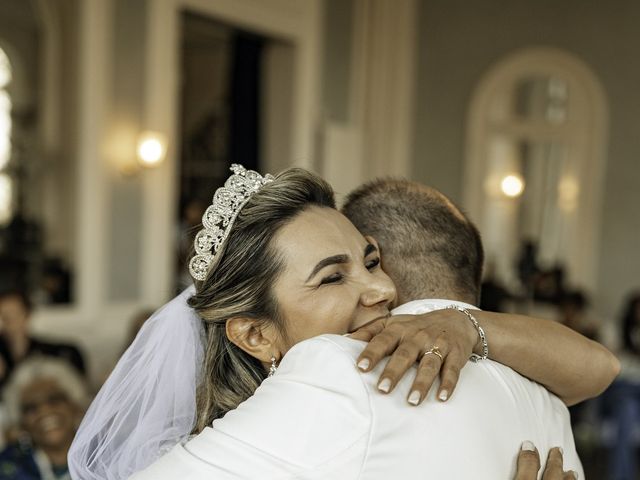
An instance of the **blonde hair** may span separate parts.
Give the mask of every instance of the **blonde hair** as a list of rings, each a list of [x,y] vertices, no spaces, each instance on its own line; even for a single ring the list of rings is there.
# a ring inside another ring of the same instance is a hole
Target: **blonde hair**
[[[273,324],[286,339],[284,326],[279,314],[277,301],[273,295],[272,288],[284,266],[282,257],[273,244],[273,240],[278,231],[311,205],[335,208],[334,194],[330,185],[321,178],[303,169],[293,168],[283,172],[253,195],[241,210],[222,249],[219,253],[206,279],[196,285],[197,292],[189,300],[189,305],[197,311],[204,323],[206,340],[203,374],[198,391],[196,431],[199,431],[252,395],[266,376],[266,371],[260,361],[245,352],[230,341],[226,334],[226,320],[235,317],[248,317],[264,324]]]

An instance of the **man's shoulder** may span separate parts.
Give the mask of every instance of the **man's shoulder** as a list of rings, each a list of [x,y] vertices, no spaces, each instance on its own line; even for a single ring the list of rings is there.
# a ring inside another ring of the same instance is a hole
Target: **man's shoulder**
[[[278,375],[309,376],[318,378],[327,377],[332,381],[336,372],[341,372],[339,376],[342,382],[364,382],[368,390],[376,389],[377,379],[389,358],[384,359],[372,373],[364,375],[357,369],[356,362],[366,343],[346,336],[331,334],[325,334],[301,342],[292,347],[285,356],[278,370]],[[470,362],[465,366],[461,380],[472,384],[476,387],[483,386],[485,391],[488,385],[492,386],[492,393],[507,393],[512,398],[527,396],[558,399],[543,387],[535,382],[521,375],[509,367],[489,359],[475,363]],[[412,375],[405,375],[403,382],[412,381]],[[473,395],[477,401],[477,395]]]
[[[465,369],[469,376],[479,379],[479,381],[489,381],[501,387],[500,389],[509,393],[514,393],[530,395],[534,394],[556,398],[541,385],[523,376],[508,366],[493,360],[487,359],[475,363],[470,361]]]
[[[378,400],[377,382],[388,360],[384,359],[372,372],[363,375],[355,364],[366,343],[345,336],[326,334],[303,341],[296,345],[286,354],[276,375],[294,381],[310,382],[336,392],[346,392],[355,397],[373,396],[376,401],[398,396],[395,402],[406,409],[406,398],[415,374],[415,365],[400,381],[392,395],[381,395]],[[525,406],[539,418],[558,415],[564,416],[568,410],[561,400],[537,383],[521,375],[506,365],[490,360],[486,360],[475,363],[469,361],[463,369],[454,396],[458,399],[446,403],[450,411],[459,413],[459,409],[473,411],[490,409],[495,412],[503,409],[522,411]],[[431,402],[440,403],[435,398],[437,388],[432,388],[429,394]]]
[[[217,450],[217,445],[238,442],[252,447],[254,454],[272,460],[265,460],[265,464],[272,464],[273,459],[303,468],[316,468],[344,455],[354,455],[361,459],[365,449],[371,422],[371,413],[368,393],[355,366],[353,341],[336,335],[324,335],[298,343],[287,352],[273,377],[265,379],[252,396],[222,418],[214,421],[211,429],[189,445],[193,453]],[[272,432],[279,432],[275,438]]]
[[[349,335],[327,334],[321,334],[323,335],[316,336],[298,343],[291,348],[289,352],[291,352],[297,349],[306,348],[329,349],[334,349],[343,350],[348,356],[355,352],[359,353],[366,344],[365,342],[351,338]]]
[[[478,363],[476,369],[469,365],[466,369],[467,376],[481,383],[493,382],[500,387],[497,389],[511,395],[526,395],[530,397],[530,401],[536,401],[538,405],[543,405],[547,407],[551,407],[555,410],[566,410],[565,406],[557,397],[535,382],[521,375],[509,367],[494,361],[486,360]],[[421,314],[440,309],[446,308],[450,305],[454,305],[472,310],[480,310],[476,306],[453,299],[431,298],[423,298],[407,302],[395,308],[392,314]]]
[[[345,364],[351,364],[355,367],[357,358],[364,348],[366,343],[362,341],[352,339],[347,336],[332,334],[325,334],[302,341],[296,344],[287,352],[282,361],[279,370],[286,371],[292,368],[298,368],[300,359],[303,358],[305,363],[312,362],[312,364],[328,362],[332,365],[336,363]]]
[[[292,347],[283,358],[273,379],[293,383],[297,382],[315,386],[326,391],[335,392],[351,396],[355,402],[358,398],[364,402],[368,393],[361,374],[356,365],[357,358],[364,347],[366,343],[338,335],[327,334],[315,337],[301,342]]]
[[[493,360],[485,360],[477,363],[469,362],[464,370],[465,375],[460,376],[464,386],[471,387],[465,390],[475,391],[474,400],[486,404],[494,401],[496,396],[502,397],[503,406],[507,404],[522,411],[526,408],[543,416],[548,412],[559,410],[566,410],[566,407],[559,398],[534,381],[523,376],[511,368]],[[486,395],[486,388],[490,388],[490,395]]]

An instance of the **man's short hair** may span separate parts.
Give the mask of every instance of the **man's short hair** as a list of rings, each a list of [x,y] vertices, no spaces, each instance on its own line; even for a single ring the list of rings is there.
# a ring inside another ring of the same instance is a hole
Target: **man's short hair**
[[[378,179],[363,185],[349,194],[341,212],[364,234],[372,236],[380,243],[384,268],[395,282],[401,297],[406,301],[422,298],[426,295],[445,295],[479,300],[484,255],[480,235],[476,227],[450,200],[437,190],[418,183],[399,179]]]

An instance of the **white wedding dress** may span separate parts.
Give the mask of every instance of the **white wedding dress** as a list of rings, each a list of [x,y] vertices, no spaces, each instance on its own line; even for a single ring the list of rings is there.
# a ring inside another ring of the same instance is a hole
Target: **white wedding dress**
[[[148,468],[132,477],[136,480],[273,479],[345,479],[380,480],[389,478],[511,480],[515,474],[516,456],[523,440],[533,441],[544,458],[550,447],[561,446],[564,450],[564,468],[576,470],[583,479],[584,473],[575,449],[567,408],[557,397],[509,368],[490,360],[466,364],[455,392],[448,402],[442,403],[434,399],[436,388],[432,388],[427,400],[417,407],[409,406],[406,399],[413,375],[407,374],[391,394],[383,395],[376,388],[383,364],[369,374],[360,374],[354,363],[365,344],[342,336],[324,335],[299,343],[286,354],[275,376],[265,380],[252,397],[185,444],[180,444]],[[401,307],[393,313],[420,313],[442,307],[451,301],[421,300]]]

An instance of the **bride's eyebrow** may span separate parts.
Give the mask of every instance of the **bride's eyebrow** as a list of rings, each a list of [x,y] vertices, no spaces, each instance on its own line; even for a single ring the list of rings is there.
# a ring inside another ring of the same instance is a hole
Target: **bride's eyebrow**
[[[322,260],[316,265],[307,279],[306,282],[310,281],[319,271],[326,267],[330,265],[337,264],[344,264],[350,262],[350,257],[345,254],[339,254],[341,255],[336,255],[326,258]]]
[[[314,268],[309,276],[306,280],[306,282],[310,281],[316,274],[324,268],[330,265],[339,264],[345,264],[350,261],[350,257],[344,254],[340,254],[325,258],[319,262]],[[378,250],[376,246],[370,243],[368,243],[365,248],[364,253],[365,258],[372,253]]]

